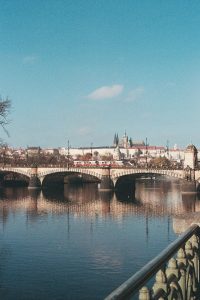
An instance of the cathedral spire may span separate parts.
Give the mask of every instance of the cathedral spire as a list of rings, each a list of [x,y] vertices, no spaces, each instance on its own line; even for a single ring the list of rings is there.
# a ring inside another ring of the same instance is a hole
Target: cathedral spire
[[[117,133],[116,132],[114,136],[113,145],[114,147],[118,146],[119,142],[119,138]]]
[[[117,146],[116,145],[117,136],[115,132],[113,143],[113,146]]]

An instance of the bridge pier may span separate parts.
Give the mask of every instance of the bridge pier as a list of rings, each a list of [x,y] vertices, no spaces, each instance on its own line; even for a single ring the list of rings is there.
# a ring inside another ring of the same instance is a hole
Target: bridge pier
[[[31,189],[40,189],[41,188],[41,184],[40,179],[36,176],[31,176],[29,183],[29,184],[28,188]]]
[[[0,188],[4,187],[4,174],[0,174]]]
[[[37,166],[33,166],[35,167],[32,167],[31,171],[31,175],[28,188],[31,189],[40,189],[41,187],[41,182],[39,178],[38,179],[37,170]]]
[[[99,186],[99,190],[104,191],[114,190],[114,184],[111,178],[110,173],[110,167],[107,167],[102,169],[102,176],[101,181]]]
[[[188,181],[184,180],[181,185],[181,193],[184,194],[193,194],[198,192],[198,188],[196,182],[197,181]]]

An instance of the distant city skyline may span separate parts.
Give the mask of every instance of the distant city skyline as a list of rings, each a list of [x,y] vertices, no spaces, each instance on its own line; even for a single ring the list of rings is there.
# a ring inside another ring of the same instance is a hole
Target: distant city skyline
[[[116,131],[121,137],[125,132],[134,140],[145,140],[146,136],[150,145],[166,145],[167,139],[171,148],[175,144],[183,148],[192,143],[200,148],[199,122],[200,100],[200,37],[199,33],[200,21],[200,2],[196,0],[168,1],[131,0],[73,1],[38,0],[32,1],[18,0],[8,1],[0,0],[0,36],[1,40],[0,61],[1,70],[0,77],[0,95],[4,98],[8,96],[12,101],[11,121],[8,127],[9,139],[2,130],[0,136],[10,145],[14,147],[38,146],[45,147],[66,147],[68,139],[73,147],[96,145],[94,146],[111,145]]]

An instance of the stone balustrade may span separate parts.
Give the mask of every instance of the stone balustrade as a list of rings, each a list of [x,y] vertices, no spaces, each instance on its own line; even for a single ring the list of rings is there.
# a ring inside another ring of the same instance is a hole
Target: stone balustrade
[[[156,258],[151,261],[139,271],[125,282],[108,296],[104,300],[125,299],[153,300],[155,299],[161,300],[166,299],[191,300],[200,299],[200,229],[198,225],[193,225],[183,234],[158,255]]]

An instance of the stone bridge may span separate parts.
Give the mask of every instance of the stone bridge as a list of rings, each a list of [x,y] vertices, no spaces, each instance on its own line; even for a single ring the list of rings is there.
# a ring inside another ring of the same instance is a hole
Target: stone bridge
[[[182,180],[182,192],[195,192],[199,189],[200,177],[200,170],[193,170],[189,168],[183,170],[171,169],[140,168],[126,167],[69,167],[71,168],[63,167],[20,167],[0,166],[0,181],[2,181],[5,175],[11,173],[19,174],[25,176],[29,182],[29,188],[41,188],[45,180],[48,180],[49,176],[53,177],[55,175],[61,175],[63,178],[69,175],[88,176],[95,179],[99,182],[99,188],[102,190],[111,190],[117,188],[118,184],[122,183],[123,184],[129,181],[133,183],[135,178],[145,176],[154,176],[161,175]]]

